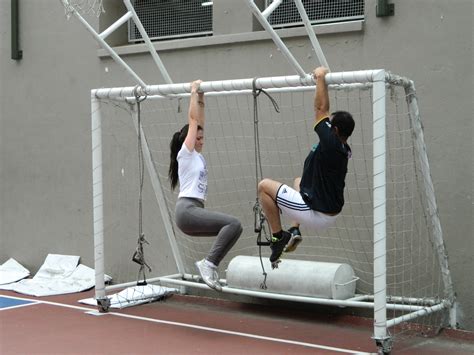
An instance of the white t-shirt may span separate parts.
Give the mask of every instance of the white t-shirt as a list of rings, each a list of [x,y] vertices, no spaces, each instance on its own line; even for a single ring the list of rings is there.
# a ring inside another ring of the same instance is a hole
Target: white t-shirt
[[[208,174],[206,162],[203,156],[195,150],[191,151],[190,152],[185,143],[182,147],[177,156],[178,166],[178,175],[180,186],[180,192],[178,197],[183,197],[196,198],[204,201],[206,200],[207,192]]]

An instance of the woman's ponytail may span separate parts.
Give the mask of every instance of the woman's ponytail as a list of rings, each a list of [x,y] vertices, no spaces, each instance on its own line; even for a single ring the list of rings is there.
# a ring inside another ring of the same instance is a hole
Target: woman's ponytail
[[[180,140],[183,129],[182,130],[174,133],[172,139],[170,143],[170,163],[168,175],[168,178],[170,182],[172,190],[176,188],[178,181],[178,166],[177,155],[181,148],[184,141],[185,136]]]

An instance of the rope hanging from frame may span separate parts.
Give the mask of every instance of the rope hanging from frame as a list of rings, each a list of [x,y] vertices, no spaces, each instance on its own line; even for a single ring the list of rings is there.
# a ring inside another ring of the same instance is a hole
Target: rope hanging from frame
[[[254,78],[252,84],[253,106],[254,137],[255,159],[256,194],[256,200],[253,208],[254,216],[254,230],[257,234],[257,243],[259,250],[259,256],[262,269],[262,274],[264,277],[263,281],[260,286],[261,289],[267,289],[266,282],[267,275],[263,263],[261,250],[262,246],[269,246],[271,239],[267,232],[267,228],[265,226],[266,218],[259,202],[258,193],[258,183],[263,177],[263,171],[261,161],[259,127],[258,104],[258,97],[262,92],[269,98],[276,112],[280,112],[279,107],[275,99],[264,90],[256,88],[256,82],[257,78]],[[262,234],[266,240],[262,242]]]
[[[139,86],[136,86],[134,90],[135,99],[137,107],[137,120],[138,152],[139,188],[138,211],[138,237],[136,249],[131,260],[140,265],[137,280],[137,285],[140,286],[147,285],[146,276],[146,269],[150,272],[152,271],[151,267],[146,263],[144,253],[144,244],[150,244],[145,238],[145,234],[143,233],[142,210],[142,197],[144,178],[144,162],[142,144],[141,105],[139,104],[147,98],[147,96],[140,96],[138,92]]]

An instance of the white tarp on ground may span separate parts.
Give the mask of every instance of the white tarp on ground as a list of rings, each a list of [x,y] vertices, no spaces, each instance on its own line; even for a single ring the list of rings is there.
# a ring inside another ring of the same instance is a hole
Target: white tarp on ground
[[[16,282],[29,276],[30,274],[29,270],[24,267],[14,259],[12,257],[0,266],[0,285],[8,284]]]
[[[178,289],[155,285],[146,285],[142,286],[136,286],[127,288],[116,294],[108,295],[110,302],[110,308],[116,308],[120,309],[145,303],[147,303],[163,299],[175,293],[178,293]],[[91,305],[97,305],[96,299],[92,298],[79,300],[80,303]]]
[[[94,287],[95,283],[95,270],[81,264],[78,265],[80,257],[67,255],[49,254],[35,276],[31,279],[25,279],[17,282],[4,285],[0,285],[0,289],[9,290],[29,295],[38,296],[46,296],[73,293],[84,291]],[[106,276],[107,281],[110,281],[110,277]]]

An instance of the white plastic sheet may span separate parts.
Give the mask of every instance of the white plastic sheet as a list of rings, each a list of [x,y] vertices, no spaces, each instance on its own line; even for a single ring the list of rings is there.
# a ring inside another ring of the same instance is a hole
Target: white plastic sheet
[[[14,259],[12,257],[0,266],[0,285],[10,284],[16,282],[29,276],[30,275],[30,271],[24,267]]]
[[[0,285],[0,289],[11,290],[19,293],[36,296],[47,296],[80,292],[94,287],[95,283],[95,270],[81,264],[78,265],[80,257],[67,255],[49,254],[35,276],[31,279],[24,279],[17,282],[5,285]],[[107,281],[110,281],[111,277],[107,276]]]

